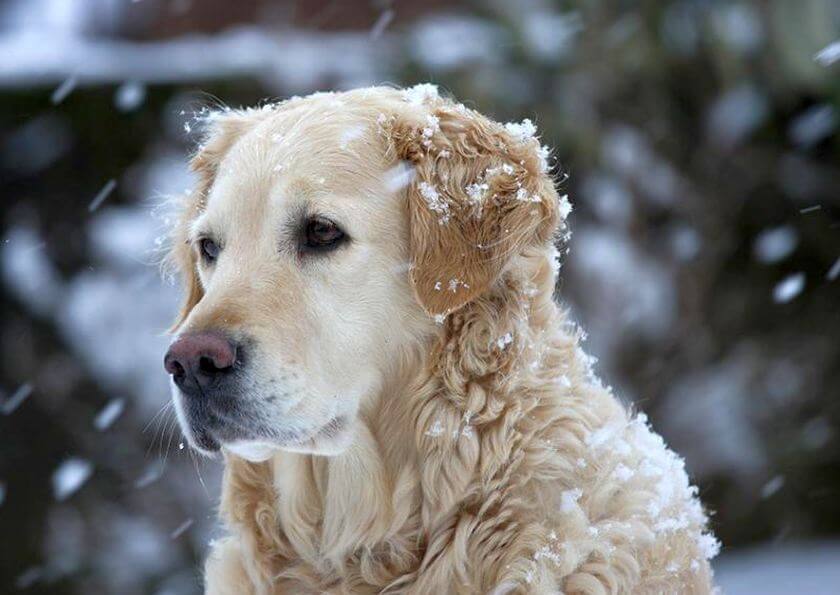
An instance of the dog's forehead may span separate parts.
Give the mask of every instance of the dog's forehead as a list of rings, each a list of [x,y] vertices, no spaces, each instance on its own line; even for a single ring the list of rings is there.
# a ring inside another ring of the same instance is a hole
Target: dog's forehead
[[[252,125],[232,146],[221,162],[208,204],[212,211],[218,209],[226,212],[246,210],[253,216],[262,216],[268,209],[286,206],[301,200],[336,201],[377,202],[388,192],[388,169],[375,117],[334,101],[326,104],[307,106],[289,113],[279,112]],[[235,202],[223,197],[236,196]]]

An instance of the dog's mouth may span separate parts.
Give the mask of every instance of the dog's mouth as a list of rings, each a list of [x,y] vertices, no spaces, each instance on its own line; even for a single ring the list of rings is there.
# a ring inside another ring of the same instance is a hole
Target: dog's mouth
[[[328,419],[327,423],[317,423],[308,428],[283,429],[267,427],[259,420],[238,410],[219,412],[211,405],[205,404],[196,406],[191,399],[180,405],[185,410],[179,411],[179,421],[190,445],[199,452],[207,456],[216,456],[223,448],[245,459],[256,462],[266,460],[277,451],[310,452],[318,452],[320,443],[332,443],[345,434],[350,424],[348,416],[340,415]]]

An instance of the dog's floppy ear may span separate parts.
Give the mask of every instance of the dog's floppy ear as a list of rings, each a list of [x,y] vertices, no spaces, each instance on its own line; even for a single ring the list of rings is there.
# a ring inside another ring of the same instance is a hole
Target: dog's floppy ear
[[[190,161],[190,168],[197,176],[196,184],[192,191],[184,197],[184,202],[172,233],[171,248],[166,260],[178,271],[184,285],[185,293],[181,308],[170,330],[174,332],[181,326],[191,311],[203,297],[203,288],[197,272],[196,254],[189,242],[189,232],[191,224],[205,207],[207,196],[214,182],[221,160],[243,131],[247,122],[248,112],[230,111],[210,116],[207,120],[207,127],[204,140]]]
[[[530,121],[503,126],[474,111],[447,101],[438,101],[422,114],[408,113],[379,121],[392,140],[393,156],[411,163],[416,172],[408,192],[408,207],[410,220],[411,280],[418,300],[430,314],[440,317],[456,310],[488,290],[499,277],[513,256],[529,246],[547,244],[551,239],[559,221],[567,215],[568,201],[559,199],[547,166],[547,155],[534,136],[534,128]]]

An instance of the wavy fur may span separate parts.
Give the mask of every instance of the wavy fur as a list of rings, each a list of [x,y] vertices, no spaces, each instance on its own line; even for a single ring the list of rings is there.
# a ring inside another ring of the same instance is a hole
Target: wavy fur
[[[479,114],[428,92],[419,102],[395,89],[376,88],[288,101],[277,112],[339,99],[352,117],[376,124],[365,150],[378,145],[380,154],[370,156],[371,163],[408,161],[417,173],[405,191],[413,292],[425,312],[444,321],[401,353],[382,390],[362,404],[353,445],[336,457],[282,453],[263,463],[251,463],[227,453],[221,513],[230,535],[215,543],[206,564],[207,592],[215,595],[301,593],[707,593],[712,590],[709,558],[717,546],[682,462],[648,426],[643,416],[634,417],[592,374],[590,358],[580,349],[580,333],[553,299],[557,276],[553,238],[563,219],[556,192],[536,138],[519,136]],[[220,160],[238,132],[254,120],[271,117],[271,109],[229,114],[224,126],[215,125],[209,143],[192,162],[201,177],[199,196],[207,193]],[[202,298],[189,253],[178,254],[189,289],[184,315]],[[184,226],[194,214],[187,209]]]

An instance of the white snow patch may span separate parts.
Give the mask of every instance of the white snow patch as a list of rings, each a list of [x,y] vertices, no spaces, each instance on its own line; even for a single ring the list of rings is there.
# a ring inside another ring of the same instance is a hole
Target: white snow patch
[[[625,482],[632,478],[634,475],[634,471],[622,463],[619,463],[613,471],[613,475],[618,481]]]
[[[531,195],[524,187],[520,187],[517,191],[515,196],[516,200],[523,202],[532,202],[537,203],[541,201],[541,198],[536,194]]]
[[[404,100],[415,105],[422,105],[433,101],[439,99],[438,86],[428,83],[422,83],[402,91]]]
[[[572,205],[568,199],[568,195],[563,195],[559,197],[558,204],[558,209],[561,220],[566,220],[571,213],[573,209]]]
[[[835,595],[840,581],[840,541],[797,542],[783,541],[748,549],[727,549],[715,564],[715,581],[727,595],[788,595],[792,593],[806,593],[810,595]]]
[[[579,499],[582,497],[582,490],[575,488],[576,489],[566,490],[561,493],[561,503],[560,508],[561,512],[567,513],[572,512],[575,508]]]
[[[422,129],[423,145],[427,148],[431,146],[433,135],[440,130],[439,122],[439,118],[433,115],[427,115],[426,118],[427,126]]]
[[[506,333],[505,335],[496,340],[496,344],[499,350],[503,350],[510,344],[513,342],[513,337],[511,333]]]
[[[488,183],[479,183],[477,182],[466,186],[465,190],[471,203],[476,204],[480,204],[484,199],[489,188]]]
[[[432,425],[425,433],[426,436],[433,437],[437,437],[441,436],[444,432],[444,427],[440,419],[434,421]]]
[[[429,208],[440,215],[439,222],[441,224],[447,223],[449,219],[449,205],[440,195],[437,191],[434,186],[424,181],[420,183],[418,187],[421,195],[425,200]]]
[[[719,540],[709,533],[703,533],[698,537],[697,544],[702,554],[706,560],[711,560],[719,554],[721,547]]]
[[[517,123],[513,122],[506,123],[504,126],[508,133],[520,142],[524,142],[529,139],[534,138],[537,132],[537,128],[530,119],[526,118],[521,122]]]
[[[456,293],[458,289],[459,285],[468,290],[470,285],[456,278],[451,278],[448,283],[448,288],[452,293]],[[436,282],[435,289],[440,290]]]

